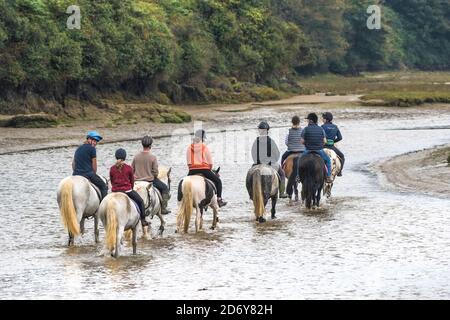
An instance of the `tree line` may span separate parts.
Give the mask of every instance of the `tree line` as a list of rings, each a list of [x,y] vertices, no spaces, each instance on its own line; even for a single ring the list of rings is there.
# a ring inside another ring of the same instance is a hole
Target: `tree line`
[[[95,0],[0,0],[0,95],[2,99],[31,92],[61,101],[69,94],[88,99],[91,92],[122,90],[148,96],[160,91],[171,97],[181,84],[187,88],[223,88],[228,91],[230,81],[263,84],[277,88],[281,83],[298,75],[325,72],[356,75],[361,72],[405,68],[432,70],[445,70],[450,68],[450,1],[446,0],[196,0]],[[367,29],[367,6],[380,4],[382,17],[380,30]],[[75,4],[81,8],[81,29],[67,29],[67,7]]]

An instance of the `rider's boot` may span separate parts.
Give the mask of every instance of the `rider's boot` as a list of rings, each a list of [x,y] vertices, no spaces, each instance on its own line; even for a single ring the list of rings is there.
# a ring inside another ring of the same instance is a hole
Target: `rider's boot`
[[[149,221],[148,223],[145,219],[145,217],[141,217],[141,223],[142,227],[145,227],[149,225]]]
[[[221,198],[218,198],[217,200],[219,207],[222,207],[226,205],[228,203]]]
[[[165,215],[171,213],[171,211],[167,209],[168,203],[169,198],[170,200],[170,195],[169,193],[165,193],[163,194],[162,195],[161,210],[161,214]]]

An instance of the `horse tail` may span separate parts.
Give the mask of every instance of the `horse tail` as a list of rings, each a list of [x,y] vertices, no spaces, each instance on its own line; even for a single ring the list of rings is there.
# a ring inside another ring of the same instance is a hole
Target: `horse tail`
[[[76,212],[73,201],[73,183],[72,179],[67,179],[63,184],[61,188],[61,201],[60,210],[62,221],[65,227],[71,235],[76,236],[80,235],[80,226],[78,221]]]
[[[187,233],[189,228],[190,221],[193,210],[193,199],[192,182],[190,178],[185,178],[182,184],[182,197],[180,206],[177,215],[177,222],[183,222],[184,226],[184,232]]]
[[[263,215],[264,213],[264,199],[262,187],[261,182],[262,178],[261,175],[260,170],[256,170],[253,174],[252,188],[253,196],[254,212],[257,218]]]
[[[116,205],[114,200],[111,200],[107,202],[106,214],[106,234],[105,238],[106,246],[108,250],[113,250],[116,244],[117,231],[118,225],[116,211]]]

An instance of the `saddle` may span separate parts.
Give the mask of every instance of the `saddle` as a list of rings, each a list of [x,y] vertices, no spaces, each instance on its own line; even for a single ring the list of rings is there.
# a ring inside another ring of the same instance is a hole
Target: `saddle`
[[[133,200],[129,197],[128,197],[129,199],[134,205],[139,215],[140,217],[141,215],[141,211],[138,204]]]

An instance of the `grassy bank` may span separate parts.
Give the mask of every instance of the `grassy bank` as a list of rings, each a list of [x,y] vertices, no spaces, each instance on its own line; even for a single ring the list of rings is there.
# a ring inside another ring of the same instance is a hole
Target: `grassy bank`
[[[325,92],[330,95],[360,94],[364,104],[378,106],[413,106],[425,103],[450,103],[450,72],[430,72],[408,71],[406,72],[388,72],[364,73],[358,77],[347,77],[328,74],[301,79],[301,85],[315,92]]]

